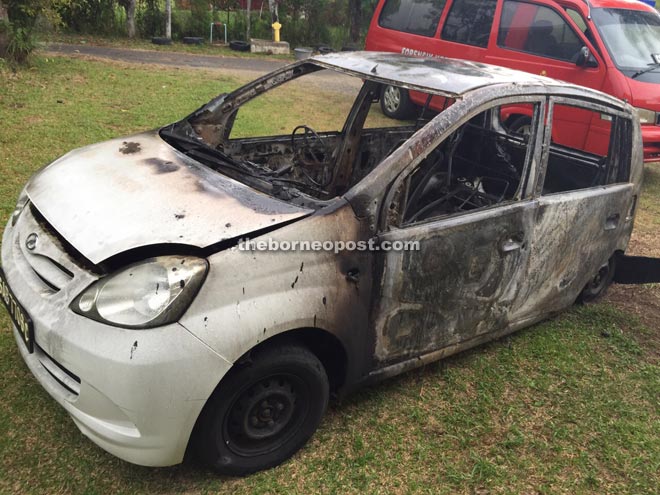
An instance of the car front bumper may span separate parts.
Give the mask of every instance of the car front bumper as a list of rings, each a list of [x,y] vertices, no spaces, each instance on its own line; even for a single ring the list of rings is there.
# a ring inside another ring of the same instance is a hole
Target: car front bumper
[[[644,154],[644,163],[660,161],[660,126],[656,125],[649,125],[641,125]]]
[[[231,365],[178,323],[148,330],[129,330],[102,324],[75,314],[69,308],[70,301],[97,276],[77,266],[70,256],[64,253],[59,243],[28,211],[24,211],[15,227],[7,226],[3,235],[2,252],[2,267],[11,290],[33,321],[35,342],[33,353],[29,353],[18,331],[14,328],[17,345],[26,364],[42,386],[70,415],[80,430],[96,444],[117,457],[136,464],[151,466],[164,466],[179,463],[183,458],[194,424],[206,401]],[[29,233],[37,233],[47,255],[74,276],[56,290],[44,284],[38,275],[42,267],[28,259],[22,244]],[[58,251],[60,259],[53,259]]]

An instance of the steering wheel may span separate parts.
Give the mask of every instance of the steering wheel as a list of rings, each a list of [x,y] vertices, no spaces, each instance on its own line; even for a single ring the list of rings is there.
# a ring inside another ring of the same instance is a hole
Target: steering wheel
[[[302,160],[307,161],[303,158],[302,151],[306,150],[308,154],[312,159],[312,164],[320,164],[324,163],[323,157],[327,156],[328,150],[326,144],[321,136],[313,129],[306,125],[299,125],[292,131],[291,140],[292,149],[294,155],[299,154]],[[302,139],[298,141],[296,138],[299,130],[303,130]],[[296,149],[300,144],[301,141],[304,148]]]

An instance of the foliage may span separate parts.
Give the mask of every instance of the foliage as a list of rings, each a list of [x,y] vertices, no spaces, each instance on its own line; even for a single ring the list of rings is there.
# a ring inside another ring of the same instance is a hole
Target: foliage
[[[124,19],[122,18],[123,10],[115,0],[68,0],[67,2],[60,5],[58,11],[67,30],[78,33],[97,34],[119,34],[124,32]]]
[[[31,29],[24,27],[20,27],[10,26],[8,31],[9,37],[5,52],[8,59],[17,64],[26,64],[31,53],[36,47],[36,43],[33,35]]]
[[[139,35],[146,38],[154,36],[160,36],[164,34],[165,16],[162,0],[143,0],[138,4],[137,15],[137,27]]]
[[[294,46],[312,45],[331,45],[338,49],[349,43],[349,0],[280,0],[279,5],[279,19],[282,24],[282,38]],[[172,21],[172,38],[177,39],[187,36],[207,36],[211,21],[227,23],[229,39],[246,39],[247,13],[240,9],[240,0],[189,0],[185,3],[173,2]],[[50,0],[57,2],[57,11],[61,17],[65,31],[74,33],[125,36],[125,0]],[[136,12],[137,33],[142,37],[147,38],[164,35],[165,17],[164,0],[138,0]],[[262,10],[253,10],[251,14],[251,37],[271,39],[272,34],[270,13],[266,4]],[[362,15],[361,31],[364,36],[377,0],[361,0]],[[28,3],[38,4],[41,0],[27,0]]]
[[[0,22],[0,57],[5,57],[13,64],[24,64],[28,62],[30,55],[37,45],[34,35],[34,28],[37,21],[40,16],[48,18],[51,22],[56,23],[59,19],[56,9],[64,0],[6,0],[2,2],[6,8],[8,19]]]

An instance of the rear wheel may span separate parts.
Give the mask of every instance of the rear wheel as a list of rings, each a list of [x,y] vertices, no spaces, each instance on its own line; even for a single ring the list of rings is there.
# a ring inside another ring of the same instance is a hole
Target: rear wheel
[[[290,457],[304,445],[316,430],[327,407],[329,392],[328,379],[323,365],[315,355],[305,347],[294,345],[284,345],[279,347],[267,348],[254,354],[250,362],[230,372],[217,389],[204,410],[197,431],[197,451],[201,458],[219,473],[239,476],[276,466]]]
[[[613,279],[615,271],[615,257],[612,257],[607,263],[603,264],[595,275],[584,288],[578,297],[577,302],[582,303],[589,303],[595,301],[604,295],[606,291]]]
[[[385,115],[391,118],[401,120],[405,120],[413,117],[415,113],[416,107],[411,101],[407,90],[403,88],[388,85],[384,85],[381,90],[380,101],[381,109]]]

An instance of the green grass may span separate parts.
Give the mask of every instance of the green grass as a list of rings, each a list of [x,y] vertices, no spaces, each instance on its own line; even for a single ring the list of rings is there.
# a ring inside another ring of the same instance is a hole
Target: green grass
[[[306,448],[282,466],[244,479],[219,478],[194,464],[155,469],[126,464],[101,450],[80,434],[64,411],[36,383],[17,352],[5,311],[0,313],[0,493],[384,493],[595,493],[655,494],[660,483],[660,375],[657,363],[651,359],[648,346],[658,346],[657,329],[646,329],[635,317],[604,304],[573,308],[559,317],[501,340],[364,390],[331,407],[317,434]],[[0,67],[0,217],[7,219],[22,185],[39,167],[72,148],[175,121],[220,92],[236,87],[238,81],[221,77],[217,72],[128,67],[76,60],[37,58],[33,68],[16,74]],[[641,199],[639,225],[657,225],[660,176],[657,166],[648,168],[646,186],[652,194]],[[316,93],[309,100],[328,96]]]

